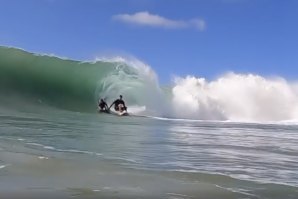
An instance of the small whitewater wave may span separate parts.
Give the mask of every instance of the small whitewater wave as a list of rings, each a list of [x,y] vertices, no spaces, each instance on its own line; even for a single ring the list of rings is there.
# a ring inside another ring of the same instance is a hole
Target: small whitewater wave
[[[38,156],[38,159],[43,160],[48,160],[49,158],[50,157],[42,156]]]
[[[92,155],[100,156],[103,154],[99,153],[90,151],[79,150],[75,149],[59,149],[52,146],[49,146],[37,143],[32,142],[28,142],[25,144],[29,145],[43,148],[49,150],[60,152],[73,153],[85,154]]]
[[[25,144],[33,146],[42,148],[47,150],[66,153],[84,154],[88,155],[101,157],[107,160],[117,161],[133,163],[140,163],[137,161],[132,159],[120,157],[110,157],[112,156],[107,157],[103,157],[103,154],[96,152],[82,150],[74,149],[68,149],[54,148],[56,147],[41,144],[32,142],[26,142]],[[47,159],[47,157],[41,156],[40,155],[39,159]]]
[[[3,169],[7,167],[8,166],[10,165],[0,165],[0,169]]]

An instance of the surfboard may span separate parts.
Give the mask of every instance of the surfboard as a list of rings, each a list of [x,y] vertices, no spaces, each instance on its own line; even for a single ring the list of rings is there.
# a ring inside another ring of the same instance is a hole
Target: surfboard
[[[120,116],[129,116],[129,113],[126,111],[121,111],[123,112],[111,110],[107,111],[109,110],[98,110],[98,113],[102,113],[115,115]]]
[[[128,111],[125,111],[117,113],[121,116],[126,116],[130,115],[126,112]]]
[[[110,113],[115,115],[122,116],[128,116],[129,115],[127,111],[121,111],[123,112],[118,111],[114,111],[110,110]]]

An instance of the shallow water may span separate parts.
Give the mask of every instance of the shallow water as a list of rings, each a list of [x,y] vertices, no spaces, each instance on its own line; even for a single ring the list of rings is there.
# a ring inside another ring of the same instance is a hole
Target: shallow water
[[[0,122],[0,194],[6,197],[25,198],[53,197],[70,198],[96,198],[101,197],[136,198],[298,198],[298,138],[297,134],[298,126],[294,124],[273,124],[175,120],[144,117],[120,117],[104,114],[71,112],[44,106],[38,106],[33,109],[29,106],[21,108],[1,107]]]

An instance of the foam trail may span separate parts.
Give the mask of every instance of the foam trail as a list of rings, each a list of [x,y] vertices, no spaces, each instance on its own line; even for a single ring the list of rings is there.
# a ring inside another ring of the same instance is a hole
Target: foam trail
[[[229,120],[236,121],[272,121],[293,120],[298,118],[298,90],[296,84],[292,84],[281,78],[277,78],[267,79],[258,75],[248,74],[241,74],[229,73],[214,81],[208,82],[203,78],[196,78],[192,76],[188,76],[184,78],[175,78],[175,85],[172,90],[173,97],[172,101],[175,115],[180,117],[204,119]]]

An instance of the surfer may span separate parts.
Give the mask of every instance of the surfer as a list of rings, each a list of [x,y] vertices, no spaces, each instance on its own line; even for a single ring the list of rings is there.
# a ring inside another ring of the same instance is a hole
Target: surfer
[[[120,94],[119,99],[117,99],[110,105],[109,109],[114,105],[115,105],[114,108],[116,111],[120,111],[121,112],[128,109],[127,108],[125,105],[125,103],[122,98],[122,94],[121,96]]]
[[[99,110],[101,112],[108,112],[109,110],[109,108],[106,102],[102,99],[101,98],[98,104]]]

